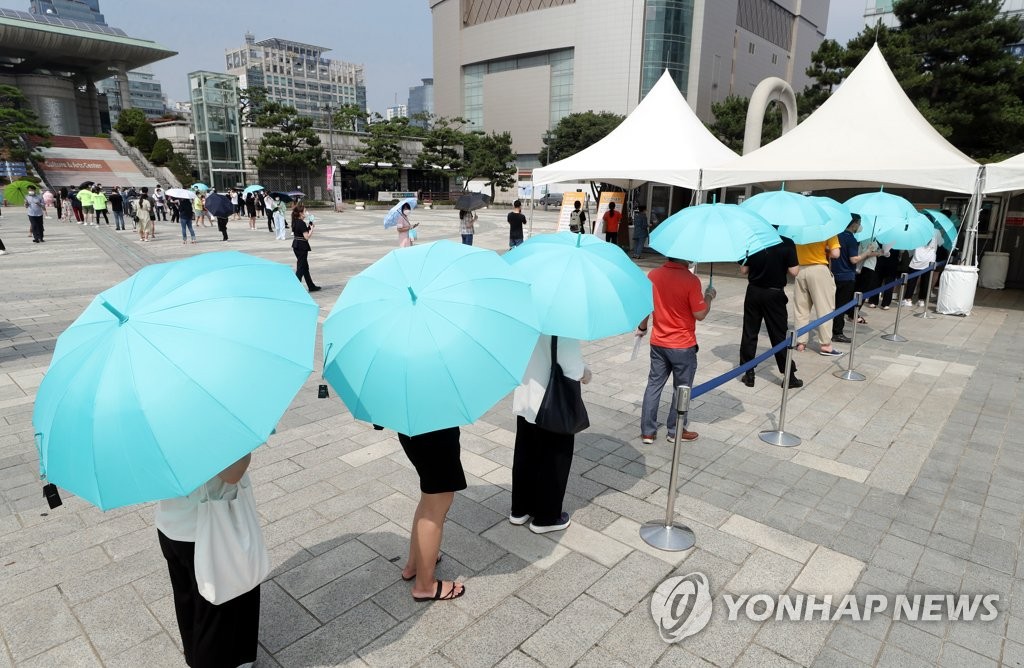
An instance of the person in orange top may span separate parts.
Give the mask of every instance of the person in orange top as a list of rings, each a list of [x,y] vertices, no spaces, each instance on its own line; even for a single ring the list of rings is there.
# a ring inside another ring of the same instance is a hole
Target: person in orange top
[[[795,327],[799,329],[809,324],[812,308],[817,319],[835,309],[835,281],[829,267],[830,260],[840,257],[840,243],[835,236],[826,241],[804,244],[796,246],[799,269],[794,286]],[[845,353],[833,349],[831,328],[828,322],[816,328],[819,341],[819,354],[829,357],[838,357]],[[809,337],[808,333],[804,333],[797,338],[797,351],[804,351]]]
[[[662,266],[650,272],[648,276],[653,285],[654,309],[650,353],[651,362],[648,382],[643,401],[641,419],[641,437],[644,444],[653,443],[657,434],[659,405],[663,388],[671,371],[673,378],[673,387],[684,385],[692,386],[697,366],[697,343],[695,333],[696,321],[705,319],[717,292],[710,285],[702,295],[700,279],[691,272],[688,261],[670,258]],[[676,410],[669,411],[666,423],[668,441],[674,441],[676,429]],[[696,440],[699,434],[686,429],[689,420],[684,416],[682,439],[688,441]],[[649,315],[639,324],[637,335],[641,337],[647,334]]]
[[[619,224],[622,216],[621,212],[616,210],[616,206],[615,202],[610,202],[608,210],[603,214],[603,219],[605,238],[608,243],[618,244],[618,234]]]

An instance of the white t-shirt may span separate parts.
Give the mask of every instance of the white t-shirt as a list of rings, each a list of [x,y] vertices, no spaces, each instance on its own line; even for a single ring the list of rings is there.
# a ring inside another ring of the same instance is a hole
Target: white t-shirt
[[[521,383],[514,392],[513,401],[513,412],[523,417],[529,422],[534,423],[547,388],[551,370],[551,336],[541,334],[528,364]],[[583,359],[579,340],[558,336],[557,349],[558,362],[565,376],[574,380],[581,380],[587,367]]]
[[[942,243],[942,237],[939,231],[935,230],[932,238],[927,245],[915,249],[913,256],[909,265],[911,269],[918,270],[927,268],[929,264],[936,261],[936,255],[938,246]]]
[[[155,523],[158,529],[170,539],[185,542],[195,542],[199,502],[207,495],[211,499],[235,498],[238,485],[226,483],[219,476],[215,477],[188,495],[160,501],[157,506],[155,517]],[[247,472],[242,477],[241,484],[251,485]]]

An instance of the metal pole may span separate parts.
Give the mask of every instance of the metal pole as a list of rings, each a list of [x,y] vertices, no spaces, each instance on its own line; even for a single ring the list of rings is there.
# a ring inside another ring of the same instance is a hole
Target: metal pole
[[[678,386],[675,393],[674,408],[677,414],[675,442],[672,461],[665,517],[663,521],[653,520],[644,524],[640,530],[640,536],[645,542],[653,547],[667,551],[685,551],[695,546],[695,533],[687,526],[674,523],[675,509],[675,502],[677,494],[678,473],[685,416],[688,411],[691,390],[690,386]]]
[[[792,367],[792,353],[796,343],[796,330],[789,330],[787,335],[788,343],[782,386],[783,390],[779,416],[778,430],[767,430],[760,432],[759,438],[764,442],[781,447],[791,447],[799,445],[803,441],[797,436],[785,431],[786,410],[788,401],[790,371]]]
[[[919,313],[915,313],[914,317],[925,319],[935,319],[935,316],[930,313],[930,297],[934,282],[936,263],[932,262],[929,265],[928,282],[924,311]]]
[[[863,381],[867,378],[862,374],[853,370],[855,350],[857,343],[858,322],[860,318],[861,309],[863,302],[863,293],[858,291],[854,296],[856,304],[853,310],[854,315],[853,320],[853,326],[849,353],[848,358],[848,367],[846,371],[838,370],[833,372],[833,375],[844,380],[853,381]]]
[[[898,295],[896,320],[894,326],[894,330],[892,334],[883,334],[879,338],[892,342],[907,342],[908,339],[898,334],[898,328],[901,316],[902,306],[905,294],[905,287],[907,279],[907,273],[902,273],[900,280],[900,287]]]

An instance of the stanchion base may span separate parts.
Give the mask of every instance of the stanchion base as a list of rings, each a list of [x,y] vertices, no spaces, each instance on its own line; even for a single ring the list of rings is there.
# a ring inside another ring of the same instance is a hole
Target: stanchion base
[[[792,447],[800,445],[802,441],[798,436],[784,431],[776,430],[768,430],[760,432],[759,437],[763,442],[780,447]]]
[[[866,376],[856,371],[850,370],[833,371],[833,375],[838,378],[849,381],[862,381],[866,380]]]
[[[936,319],[936,316],[927,311],[921,311],[923,312],[913,314],[913,317],[925,319]]]
[[[695,546],[695,534],[691,529],[681,524],[665,525],[663,520],[644,523],[640,530],[640,536],[648,544],[658,549],[666,551],[685,551]]]
[[[902,343],[910,340],[898,334],[884,334],[879,337],[880,339],[892,342]]]

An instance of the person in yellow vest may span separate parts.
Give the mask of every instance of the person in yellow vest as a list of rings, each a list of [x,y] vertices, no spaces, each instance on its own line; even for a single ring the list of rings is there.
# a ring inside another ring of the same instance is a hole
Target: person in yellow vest
[[[100,216],[102,216],[107,226],[109,226],[109,220],[107,210],[107,198],[105,193],[98,187],[94,187],[92,194],[92,199],[93,209],[95,213],[96,226],[100,224]]]
[[[77,198],[81,204],[83,215],[84,225],[92,225],[96,223],[91,222],[93,213],[93,206],[92,201],[93,195],[88,187],[83,187],[78,191]]]

